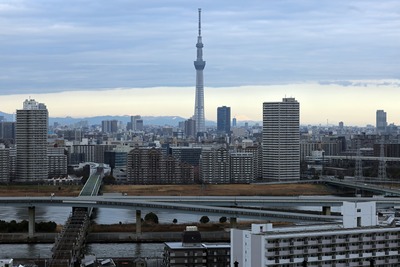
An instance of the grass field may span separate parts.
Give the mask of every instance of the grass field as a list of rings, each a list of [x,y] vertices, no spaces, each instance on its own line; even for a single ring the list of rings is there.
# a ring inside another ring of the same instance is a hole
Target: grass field
[[[161,196],[286,196],[309,195],[328,195],[333,193],[330,189],[323,185],[317,184],[254,184],[238,184],[216,185],[212,184],[213,185],[134,185],[114,185],[104,186],[102,190],[103,193],[125,193],[132,196],[150,196],[154,195]]]
[[[286,196],[309,195],[327,195],[335,193],[325,186],[318,184],[270,184],[237,184],[215,185],[210,185],[109,185],[103,186],[101,191],[104,193],[123,193],[132,196]],[[0,196],[49,196],[53,193],[57,196],[78,196],[82,186],[78,185],[60,185],[55,186],[51,185],[0,185]]]
[[[82,185],[55,185],[57,186],[51,185],[0,185],[0,197],[15,196],[50,196],[53,192],[57,196],[78,196],[82,188]]]

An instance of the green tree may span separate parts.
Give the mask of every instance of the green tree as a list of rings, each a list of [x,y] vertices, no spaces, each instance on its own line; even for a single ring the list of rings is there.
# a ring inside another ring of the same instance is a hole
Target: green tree
[[[220,223],[224,223],[227,222],[227,217],[223,216],[224,217],[220,217],[219,221]]]
[[[179,221],[175,218],[173,220],[174,225],[175,224]]]
[[[104,176],[103,181],[105,185],[107,185],[116,184],[116,180],[115,177],[114,177],[111,175],[106,175],[108,176]]]
[[[210,220],[208,216],[202,216],[200,219],[200,223],[201,223],[205,224],[209,222]]]
[[[147,214],[146,214],[144,218],[144,221],[147,222],[152,222],[156,224],[160,223],[159,222],[158,217],[155,213],[151,212]]]

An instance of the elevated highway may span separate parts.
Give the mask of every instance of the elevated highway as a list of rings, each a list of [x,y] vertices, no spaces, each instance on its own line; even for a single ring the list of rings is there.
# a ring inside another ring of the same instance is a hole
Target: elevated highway
[[[114,208],[121,209],[157,211],[164,210],[191,214],[212,215],[225,216],[235,218],[241,218],[261,220],[298,222],[303,221],[332,221],[341,220],[341,216],[323,215],[319,215],[285,211],[270,211],[261,209],[260,205],[251,207],[247,201],[247,206],[239,207],[234,197],[227,197],[227,200],[220,196],[219,206],[215,201],[207,200],[207,197],[187,197],[171,199],[167,202],[165,197],[144,197],[140,198],[118,197],[108,197],[100,196],[86,197],[81,196],[77,197],[34,197],[22,198],[4,197],[0,198],[0,205],[15,206],[63,206],[81,208]],[[275,201],[275,208],[277,205],[276,199],[267,201],[273,205],[271,201]],[[297,205],[296,199],[292,199],[292,205]],[[251,201],[253,203],[259,203],[259,199]],[[318,201],[313,204],[317,205]]]
[[[342,187],[350,188],[358,190],[362,190],[375,193],[382,195],[389,196],[394,196],[399,197],[400,195],[400,189],[387,187],[388,186],[372,184],[364,182],[358,181],[354,181],[342,180],[334,178],[323,178],[322,181],[326,184]]]

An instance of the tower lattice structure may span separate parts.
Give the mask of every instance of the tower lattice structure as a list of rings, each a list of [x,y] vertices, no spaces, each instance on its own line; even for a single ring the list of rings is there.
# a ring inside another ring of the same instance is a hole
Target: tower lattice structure
[[[194,117],[196,128],[197,133],[201,132],[205,132],[205,125],[204,102],[204,81],[203,72],[206,63],[203,59],[203,46],[201,32],[201,10],[199,7],[198,12],[198,35],[196,47],[197,47],[197,58],[195,62],[194,60],[194,64],[196,71],[196,83],[195,104]]]

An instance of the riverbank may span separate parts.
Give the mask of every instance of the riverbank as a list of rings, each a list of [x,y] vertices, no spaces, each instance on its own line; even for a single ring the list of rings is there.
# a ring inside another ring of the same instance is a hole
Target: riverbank
[[[181,241],[182,236],[182,232],[147,232],[139,234],[128,232],[109,232],[105,233],[89,233],[86,238],[86,243],[152,243],[175,242]],[[49,243],[54,243],[58,233],[37,233],[34,237],[30,238],[27,233],[5,233],[0,235],[0,244],[26,244]],[[229,242],[230,235],[229,230],[221,231],[201,232],[203,242]]]
[[[135,196],[287,196],[310,195],[330,195],[338,193],[323,184],[305,183],[294,183],[292,184],[225,184],[181,185],[107,185],[103,186],[101,191],[104,193],[118,193]]]
[[[287,196],[310,195],[329,195],[338,193],[323,184],[303,183],[295,183],[293,184],[209,184],[201,185],[197,184],[189,185],[102,185],[101,193],[119,193],[131,196]],[[78,185],[22,185],[14,184],[12,185],[0,185],[0,197],[35,196],[49,196],[54,193],[57,196],[78,196],[82,186]]]

